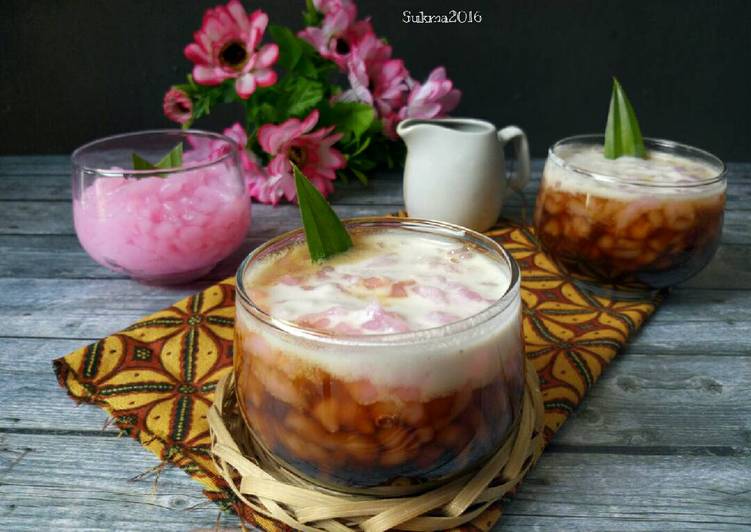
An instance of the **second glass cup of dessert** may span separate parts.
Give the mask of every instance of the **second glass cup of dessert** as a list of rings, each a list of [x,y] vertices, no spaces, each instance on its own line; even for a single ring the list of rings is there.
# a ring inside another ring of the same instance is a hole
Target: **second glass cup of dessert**
[[[105,267],[142,281],[165,284],[181,283],[203,276],[244,241],[250,222],[250,204],[235,142],[225,136],[196,130],[154,130],[119,135],[101,139],[80,147],[72,155],[73,216],[76,233],[82,246],[92,258]],[[173,168],[133,169],[133,153],[152,161],[158,161],[179,144],[183,146],[182,165]]]
[[[414,492],[477,467],[501,446],[520,414],[524,379],[519,268],[513,258],[493,240],[461,227],[434,221],[390,218],[364,218],[344,222],[353,239],[354,248],[322,263],[311,263],[301,229],[280,236],[251,252],[237,273],[237,308],[234,367],[239,408],[257,443],[282,466],[325,487],[368,492],[387,486],[400,486],[404,492]]]
[[[627,156],[611,159],[603,157],[603,135],[583,135],[563,139],[550,148],[544,169],[535,211],[535,227],[542,245],[555,262],[587,288],[596,293],[638,296],[685,281],[703,269],[715,254],[722,232],[726,185],[725,166],[717,157],[697,148],[665,140],[644,139],[647,155],[645,159]]]

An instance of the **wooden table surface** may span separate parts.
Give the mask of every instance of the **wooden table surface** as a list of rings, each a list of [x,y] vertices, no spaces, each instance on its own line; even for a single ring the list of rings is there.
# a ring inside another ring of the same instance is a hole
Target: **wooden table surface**
[[[697,277],[674,290],[658,312],[597,383],[571,420],[562,428],[507,509],[500,528],[552,530],[732,530],[751,528],[751,164],[731,164],[723,243],[711,265]],[[137,319],[234,272],[240,258],[261,241],[300,224],[295,207],[254,206],[252,230],[242,249],[220,265],[207,281],[180,288],[148,287],[108,271],[93,262],[79,246],[72,226],[68,158],[62,156],[0,157],[0,500],[0,530],[177,530],[214,529],[219,511],[203,497],[199,485],[178,469],[163,471],[155,493],[151,476],[133,478],[159,464],[152,454],[105,423],[105,413],[94,406],[76,407],[56,382],[50,360],[133,323]],[[370,186],[341,185],[332,202],[342,216],[388,213],[402,206],[401,183],[394,175],[374,179]],[[511,198],[504,213],[518,218],[533,205],[542,161],[534,161],[535,179],[522,197]],[[222,513],[220,527],[238,527],[236,517]]]

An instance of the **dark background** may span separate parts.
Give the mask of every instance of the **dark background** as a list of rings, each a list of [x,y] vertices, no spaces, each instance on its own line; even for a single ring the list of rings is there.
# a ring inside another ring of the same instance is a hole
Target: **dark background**
[[[360,15],[371,15],[377,33],[388,38],[397,57],[403,57],[413,76],[422,80],[433,67],[442,64],[465,96],[454,114],[486,118],[500,126],[515,123],[527,130],[534,156],[542,156],[553,140],[572,134],[604,130],[612,74],[619,77],[634,104],[645,135],[674,139],[703,147],[728,160],[751,160],[751,92],[749,85],[751,62],[751,1],[568,0],[360,0]],[[42,1],[0,0],[0,154],[67,153],[80,144],[104,135],[140,129],[171,126],[161,113],[162,95],[171,84],[183,81],[191,66],[181,52],[199,26],[204,8],[219,4],[219,0],[200,1]],[[272,22],[300,29],[303,0],[243,0],[247,9],[266,9]],[[484,19],[478,24],[403,24],[401,11],[445,13],[452,9],[479,11]],[[196,126],[218,130],[232,122],[234,109],[226,109]]]

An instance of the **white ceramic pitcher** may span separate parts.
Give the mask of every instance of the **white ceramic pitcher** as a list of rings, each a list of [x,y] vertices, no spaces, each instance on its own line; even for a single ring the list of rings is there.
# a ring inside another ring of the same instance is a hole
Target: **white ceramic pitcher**
[[[480,231],[490,228],[500,215],[504,199],[510,190],[521,190],[530,178],[530,164],[528,144],[525,133],[517,126],[509,126],[497,131],[494,125],[486,121],[466,118],[447,118],[443,119],[407,119],[398,124],[397,132],[405,141],[407,148],[404,176],[404,199],[407,212],[411,216],[445,221]],[[513,142],[517,163],[515,176],[508,176],[505,168],[504,145]]]

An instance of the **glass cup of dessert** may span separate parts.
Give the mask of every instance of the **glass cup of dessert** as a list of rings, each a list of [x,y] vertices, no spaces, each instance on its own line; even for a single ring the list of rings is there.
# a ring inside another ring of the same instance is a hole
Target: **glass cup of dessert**
[[[118,135],[98,140],[78,148],[72,155],[73,220],[80,244],[94,260],[112,270],[146,282],[169,284],[185,282],[203,276],[243,242],[250,223],[250,206],[236,143],[225,136],[196,130],[155,130]],[[132,159],[134,152],[150,161],[158,161],[178,144],[182,144],[182,161],[178,167],[134,170]]]
[[[711,260],[717,249],[722,231],[726,185],[725,166],[718,158],[700,149],[666,140],[644,139],[647,155],[645,159],[627,156],[611,159],[603,157],[603,135],[583,135],[564,139],[551,146],[544,169],[535,211],[535,227],[542,246],[559,266],[594,293],[638,296],[683,282],[701,271]]]
[[[234,369],[238,402],[243,416],[257,444],[284,467],[320,485],[354,491],[401,485],[406,492],[418,491],[478,466],[501,446],[519,416],[524,379],[519,268],[513,258],[496,242],[478,233],[446,223],[415,219],[361,218],[344,222],[353,238],[353,248],[322,263],[311,263],[301,229],[279,236],[252,252],[238,270]]]

